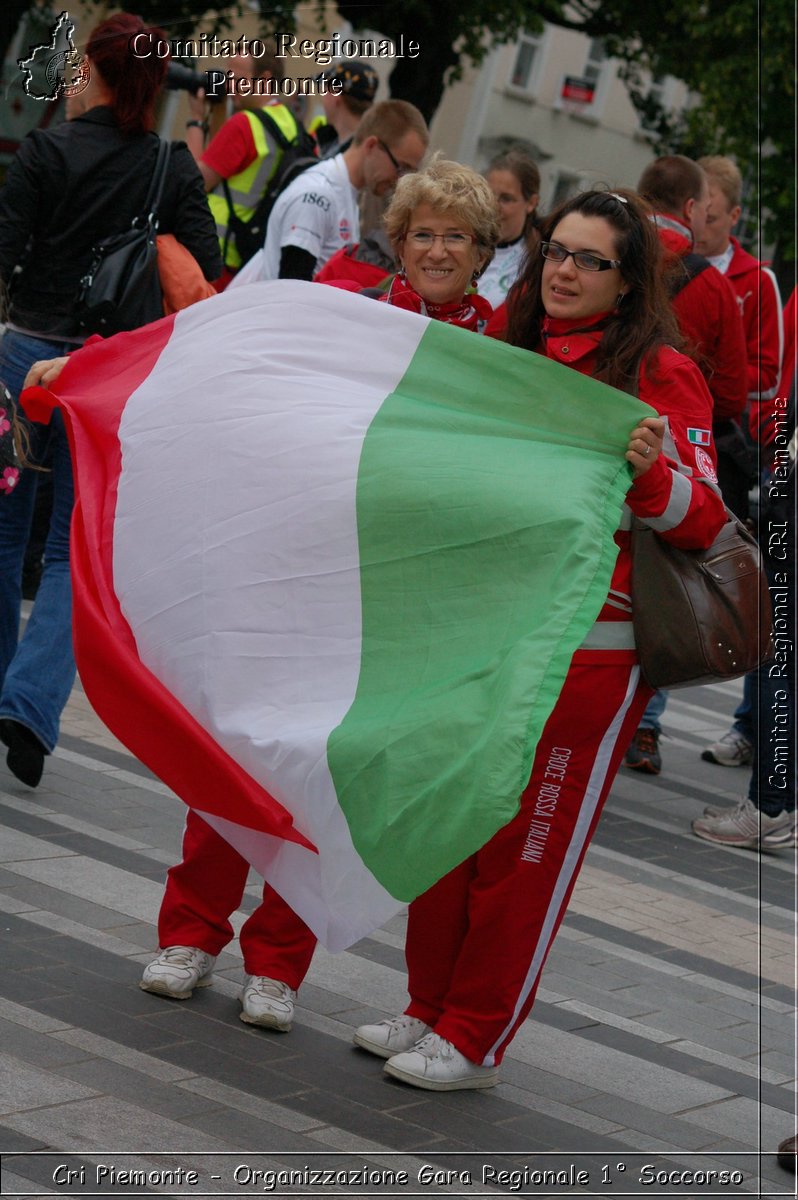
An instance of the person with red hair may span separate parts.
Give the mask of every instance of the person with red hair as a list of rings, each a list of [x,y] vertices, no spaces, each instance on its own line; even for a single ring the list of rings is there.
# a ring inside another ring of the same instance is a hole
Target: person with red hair
[[[115,123],[123,136],[128,137],[146,133],[154,128],[154,110],[157,97],[166,75],[169,60],[156,54],[157,44],[167,40],[164,31],[156,27],[148,28],[139,17],[126,13],[118,13],[108,18],[92,31],[85,47],[95,87],[93,96],[88,88],[75,97],[70,116],[76,111],[85,112],[96,103],[95,97],[101,95],[111,111]],[[135,55],[131,50],[135,38]]]
[[[126,230],[143,211],[160,141],[153,132],[155,103],[168,65],[164,58],[140,56],[147,41],[166,40],[162,30],[146,27],[140,18],[121,12],[100,23],[90,34],[86,49],[88,81],[83,89],[67,98],[67,122],[28,133],[9,167],[0,197],[0,295],[10,294],[0,352],[0,378],[9,390],[14,408],[28,370],[35,361],[65,355],[82,344],[84,336],[77,319],[77,298],[81,279],[89,271],[96,243]],[[41,471],[24,469],[0,509],[0,738],[8,748],[7,766],[20,781],[34,788],[41,778],[44,760],[57,743],[60,716],[74,682],[69,565],[69,529],[73,498],[70,456],[61,415],[56,411],[49,426],[28,424],[29,458],[34,465],[47,462],[53,483],[53,503],[40,586],[24,638],[19,642],[22,567]],[[171,233],[191,252],[209,281],[221,273],[221,264],[213,221],[207,207],[201,175],[184,143],[172,145],[169,169],[159,209],[160,233]],[[138,56],[130,47],[136,36]]]

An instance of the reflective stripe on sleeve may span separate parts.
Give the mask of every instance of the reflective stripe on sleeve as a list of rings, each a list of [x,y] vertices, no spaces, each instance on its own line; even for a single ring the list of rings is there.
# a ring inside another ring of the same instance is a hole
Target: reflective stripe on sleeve
[[[634,650],[636,646],[634,635],[634,628],[631,621],[596,621],[581,644],[579,650]]]
[[[677,464],[678,472],[686,476],[691,477],[695,474],[693,467],[684,462],[672,434],[668,417],[663,417],[665,425],[662,450],[667,457]]]
[[[772,400],[778,393],[778,385],[776,385],[769,389],[761,391],[753,391],[748,393],[747,398],[750,401]]]
[[[632,609],[631,604],[631,598],[628,594],[612,589],[610,589],[605,603],[611,606],[627,613],[631,613]]]
[[[685,518],[689,509],[692,498],[692,486],[690,481],[682,474],[672,471],[672,482],[671,493],[665,511],[658,517],[649,517],[641,518],[648,526],[657,532],[662,532],[670,530],[678,526]]]

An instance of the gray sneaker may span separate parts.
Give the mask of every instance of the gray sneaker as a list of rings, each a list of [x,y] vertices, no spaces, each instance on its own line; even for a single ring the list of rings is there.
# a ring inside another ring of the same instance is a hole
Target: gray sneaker
[[[751,764],[753,756],[753,743],[737,730],[732,728],[721,738],[716,742],[706,747],[701,755],[702,760],[729,767],[746,766]]]
[[[172,946],[164,949],[145,969],[139,985],[143,990],[178,1000],[189,999],[195,987],[206,987],[212,983],[212,972],[217,957],[208,954],[197,948],[188,946]]]
[[[791,819],[790,824],[782,826],[763,835],[761,841],[761,848],[765,850],[782,849],[788,849],[798,846],[798,827],[794,810],[790,815]]]
[[[700,817],[692,822],[693,832],[701,838],[718,844],[744,848],[759,849],[764,843],[764,839],[790,829],[795,821],[795,813],[783,812],[775,817],[769,817],[754,806],[750,799],[746,798],[734,808],[727,809],[714,815]]]
[[[761,848],[767,850],[791,848],[798,846],[798,824],[796,824],[795,812],[793,812],[791,825],[780,825],[769,832],[763,834],[760,840]],[[707,805],[703,810],[703,817],[717,817],[731,814],[734,810],[728,806],[719,806]]]

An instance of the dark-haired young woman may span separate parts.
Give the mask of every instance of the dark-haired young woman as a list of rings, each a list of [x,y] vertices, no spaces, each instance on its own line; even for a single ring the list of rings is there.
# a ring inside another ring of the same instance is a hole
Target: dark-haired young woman
[[[509,290],[523,270],[530,255],[536,252],[539,241],[538,225],[536,213],[540,190],[540,174],[537,164],[521,147],[515,147],[493,159],[484,174],[498,206],[500,222],[500,236],[493,258],[480,276],[477,291],[495,308],[503,303]]]
[[[64,355],[83,343],[75,314],[79,282],[90,266],[94,243],[125,230],[143,210],[156,159],[159,139],[152,133],[154,104],[168,65],[162,57],[134,57],[130,41],[137,35],[139,53],[166,34],[127,14],[117,14],[96,27],[87,42],[88,83],[66,101],[69,120],[53,129],[36,129],[25,138],[9,168],[0,199],[0,288],[10,293],[6,331],[0,344],[0,377],[16,400],[29,367],[36,361]],[[50,426],[30,425],[30,459],[51,466],[54,498],[41,583],[24,638],[18,645],[23,557],[32,519],[40,472],[25,469],[0,510],[0,739],[8,746],[8,767],[24,783],[36,787],[42,774],[44,756],[52,751],[58,738],[60,716],[74,682],[69,567],[69,527],[73,498],[70,457],[60,413],[55,412]],[[218,245],[200,174],[184,143],[174,144],[159,214],[161,233],[172,233],[193,254],[209,281],[221,272]]]
[[[575,652],[561,693],[537,746],[530,782],[520,798],[519,813],[482,848],[410,905],[406,952],[410,1001],[403,1015],[357,1030],[354,1043],[386,1059],[386,1073],[413,1086],[434,1090],[490,1087],[498,1081],[498,1064],[530,1010],[548,951],[561,921],[608,791],[651,691],[641,680],[633,634],[629,531],[632,514],[649,524],[662,538],[683,547],[708,547],[726,519],[714,473],[710,393],[696,365],[671,347],[677,335],[658,272],[659,243],[646,209],[634,194],[592,191],[571,199],[543,223],[541,247],[510,294],[508,340],[639,397],[657,409],[660,418],[646,418],[632,431],[626,456],[634,475],[617,538],[618,556],[607,599],[582,647]]]

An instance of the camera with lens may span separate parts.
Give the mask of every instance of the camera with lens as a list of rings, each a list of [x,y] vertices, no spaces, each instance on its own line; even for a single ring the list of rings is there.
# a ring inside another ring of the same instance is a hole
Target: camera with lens
[[[194,95],[201,89],[205,90],[205,99],[212,104],[219,103],[226,98],[224,94],[218,95],[218,88],[211,88],[209,77],[210,72],[199,72],[192,67],[180,62],[172,61],[168,64],[164,87],[171,90],[184,90]]]

